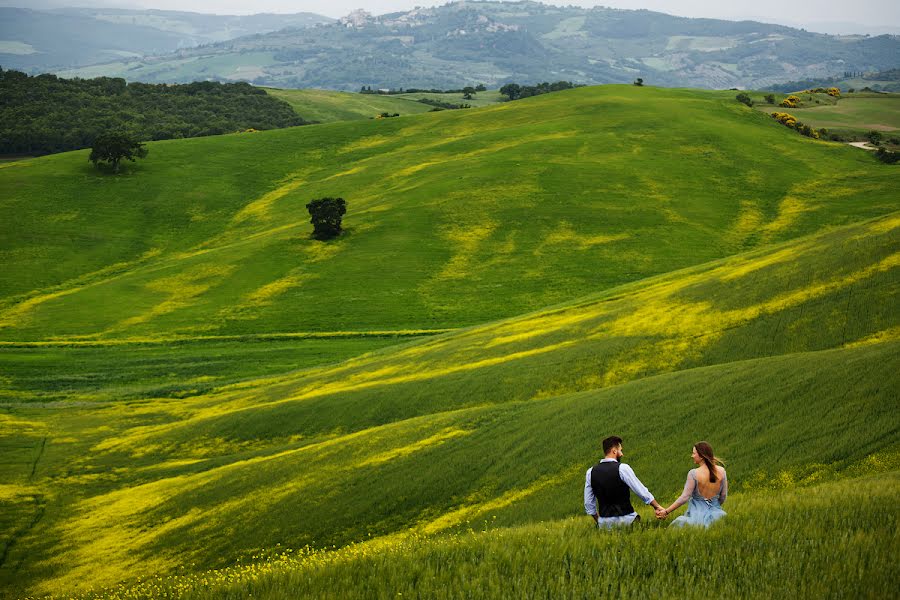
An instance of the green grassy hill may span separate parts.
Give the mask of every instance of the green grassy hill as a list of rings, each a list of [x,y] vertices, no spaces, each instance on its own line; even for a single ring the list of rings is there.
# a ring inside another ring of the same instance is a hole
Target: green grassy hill
[[[895,210],[894,173],[858,150],[803,138],[721,93],[608,86],[560,92],[473,111],[447,111],[417,116],[150,144],[150,157],[116,179],[96,173],[80,152],[2,165],[0,183],[5,196],[0,215],[0,339],[10,341],[126,339],[315,332],[447,329],[512,316],[613,286]],[[345,237],[327,244],[311,240],[306,203],[320,196],[343,196],[349,203]]]
[[[349,120],[370,119],[385,112],[403,115],[420,114],[430,111],[432,107],[406,98],[385,95],[363,94],[314,89],[287,89],[265,88],[269,94],[286,101],[294,108],[295,112],[306,120],[324,123]]]
[[[8,595],[85,594],[92,588],[151,578],[150,583],[100,593],[111,597],[324,597],[355,593],[498,596],[497,573],[512,574],[514,595],[580,596],[590,588],[628,594],[639,587],[672,597],[727,572],[726,595],[759,595],[779,589],[841,592],[865,581],[873,598],[896,588],[888,566],[897,549],[897,475],[900,471],[900,206],[893,188],[896,170],[855,149],[802,137],[722,93],[612,86],[572,90],[479,109],[150,144],[150,157],[116,178],[89,170],[84,152],[0,164],[0,422],[0,586]],[[648,526],[615,537],[594,534],[580,504],[584,470],[598,458],[599,440],[613,432],[625,438],[626,459],[660,500],[671,501],[681,491],[693,442],[707,438],[726,459],[733,497],[727,521],[704,536]],[[337,194],[350,200],[346,235],[325,244],[310,239],[306,201]],[[626,549],[611,570],[586,572],[618,540]],[[851,562],[834,565],[835,547],[852,553]],[[792,573],[766,582],[774,563]],[[279,558],[283,548],[305,549],[298,558]],[[697,565],[716,546],[722,555]]]
[[[578,514],[584,468],[595,460],[598,439],[611,430],[627,440],[626,455],[655,494],[674,499],[688,467],[690,444],[709,437],[727,459],[733,491],[745,493],[897,468],[898,428],[898,228],[897,214],[624,287],[562,307],[380,351],[337,365],[247,382],[178,401],[164,399],[97,406],[76,403],[59,412],[21,404],[6,417],[8,482],[4,489],[21,531],[8,560],[37,593],[83,590],[85,581],[103,585],[130,578],[132,572],[157,573],[225,567],[275,546],[324,548],[375,538],[374,544],[463,530],[482,521],[505,527]],[[43,514],[36,527],[28,527],[37,505]],[[36,555],[53,559],[32,564]]]

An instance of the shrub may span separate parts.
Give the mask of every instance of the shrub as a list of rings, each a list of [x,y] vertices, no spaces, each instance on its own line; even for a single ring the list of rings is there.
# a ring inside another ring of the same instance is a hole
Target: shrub
[[[820,133],[808,125],[806,125],[799,121],[792,115],[788,113],[778,112],[774,112],[770,115],[776,120],[787,127],[795,130],[803,135],[816,139],[819,139]]]
[[[641,78],[636,78],[634,82],[633,81],[633,85],[638,86],[643,86],[643,79]]]
[[[826,93],[830,96],[835,97],[840,97],[841,95],[840,89],[836,87],[832,87],[827,89]]]
[[[797,118],[788,113],[778,112],[771,113],[773,118],[777,121],[790,128],[794,128],[797,122]]]
[[[770,104],[774,105],[775,103],[775,95],[770,93],[765,95],[764,98],[767,103]]]
[[[878,159],[882,162],[888,164],[896,164],[900,159],[900,152],[892,152],[887,150],[883,147],[879,147],[875,154]]]
[[[780,106],[788,108],[796,108],[800,104],[801,100],[798,96],[794,95],[790,95],[780,103]]]
[[[741,103],[749,107],[753,107],[753,102],[748,94],[742,92],[736,95],[736,100]]]
[[[883,138],[883,134],[876,130],[872,130],[867,133],[866,136],[870,143],[876,146],[880,145]]]

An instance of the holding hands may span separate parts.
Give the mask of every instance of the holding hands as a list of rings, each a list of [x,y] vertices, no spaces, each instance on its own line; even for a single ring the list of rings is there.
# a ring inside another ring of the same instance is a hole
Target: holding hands
[[[655,510],[655,513],[658,520],[665,520],[667,517],[669,513],[668,512],[665,508],[660,507]]]

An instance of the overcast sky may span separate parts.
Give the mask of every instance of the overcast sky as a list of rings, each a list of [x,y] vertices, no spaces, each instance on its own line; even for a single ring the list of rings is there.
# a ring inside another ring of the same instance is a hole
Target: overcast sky
[[[558,0],[553,4],[574,4],[584,6],[600,5],[633,9],[644,8],[681,16],[718,18],[731,20],[748,19],[799,26],[816,31],[839,28],[836,24],[858,24],[867,26],[871,31],[900,33],[900,0],[820,0],[814,3],[785,0],[724,0],[714,3],[707,0],[601,0]],[[429,6],[446,3],[432,0],[161,0],[35,0],[7,1],[1,3],[25,6],[47,3],[70,5],[99,5],[135,8],[153,8],[225,14],[248,14],[262,12],[312,12],[332,17],[340,17],[357,8],[363,8],[374,14],[410,9],[416,6]],[[825,31],[836,34],[842,31]]]

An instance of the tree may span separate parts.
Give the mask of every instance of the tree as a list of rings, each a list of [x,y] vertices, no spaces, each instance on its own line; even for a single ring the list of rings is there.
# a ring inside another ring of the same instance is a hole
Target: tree
[[[769,104],[775,104],[775,95],[770,93],[771,94],[766,94],[764,97],[765,101]]]
[[[870,143],[876,146],[880,145],[881,141],[882,141],[883,137],[882,133],[876,130],[872,130],[867,133],[866,136]]]
[[[144,158],[149,153],[144,144],[123,133],[114,132],[100,135],[95,139],[89,159],[95,166],[99,167],[98,163],[102,162],[109,163],[112,167],[114,173],[118,173],[120,161],[126,159],[133,162],[138,158]]]
[[[641,78],[637,78],[633,83],[633,85],[638,86],[643,86],[643,79]]]
[[[748,94],[742,92],[736,95],[736,100],[744,104],[749,107],[753,107],[753,102]]]
[[[521,93],[521,86],[515,83],[510,83],[501,87],[499,91],[500,94],[508,96],[509,100],[514,100],[519,98]]]
[[[311,215],[311,222],[314,227],[313,237],[320,240],[330,239],[339,235],[342,231],[342,217],[346,212],[346,201],[342,198],[338,198],[327,197],[313,200],[305,206]]]

